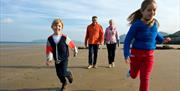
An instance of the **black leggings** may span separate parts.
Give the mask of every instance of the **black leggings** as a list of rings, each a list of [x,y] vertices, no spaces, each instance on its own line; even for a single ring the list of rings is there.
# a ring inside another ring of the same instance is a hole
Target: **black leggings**
[[[106,44],[108,53],[108,60],[109,64],[113,64],[111,63],[114,62],[115,57],[116,43],[112,44]]]

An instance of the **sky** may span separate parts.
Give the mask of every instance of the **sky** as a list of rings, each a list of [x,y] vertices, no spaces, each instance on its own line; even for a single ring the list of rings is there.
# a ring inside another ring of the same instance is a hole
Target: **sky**
[[[113,19],[115,21],[119,34],[119,35],[126,34],[129,28],[127,18],[131,13],[140,8],[140,6],[143,0],[0,0],[0,41],[23,42],[30,42],[34,40],[46,40],[48,36],[50,36],[53,32],[51,28],[51,23],[55,18],[59,18],[63,20],[64,26],[63,33],[69,36],[72,40],[81,41],[83,42],[85,35],[87,26],[91,23],[91,19],[94,15],[98,16],[98,21],[102,26],[104,30],[108,27],[108,23],[109,19]],[[157,10],[155,18],[160,22],[160,27],[158,31],[162,31],[171,34],[179,30],[180,30],[180,0],[156,0],[157,4]]]

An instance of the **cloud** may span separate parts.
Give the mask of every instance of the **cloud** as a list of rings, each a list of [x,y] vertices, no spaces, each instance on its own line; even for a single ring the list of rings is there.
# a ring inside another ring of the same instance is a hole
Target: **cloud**
[[[86,0],[38,0],[34,1],[28,0],[0,0],[1,5],[0,6],[0,12],[1,10],[0,17],[0,23],[4,26],[5,30],[9,29],[10,30],[14,30],[14,29],[18,30],[17,34],[23,32],[27,32],[31,31],[30,34],[38,38],[39,38],[39,33],[35,33],[38,31],[43,32],[39,30],[51,30],[50,25],[54,18],[58,17],[62,19],[65,25],[64,31],[66,32],[74,38],[78,36],[84,37],[83,36],[83,35],[86,29],[87,25],[91,23],[91,17],[94,15],[98,16],[98,22],[102,25],[104,29],[108,26],[108,20],[110,19],[114,19],[119,30],[121,34],[123,34],[127,32],[129,28],[129,26],[127,26],[127,22],[126,18],[133,12],[139,8],[142,1],[143,0],[90,0],[92,1]],[[162,26],[160,29],[166,32],[176,31],[180,27],[179,16],[179,0],[174,0],[173,2],[168,0],[157,0],[158,6],[157,18]],[[49,32],[50,31],[46,31],[42,33],[48,34]],[[172,28],[173,29],[168,29],[168,28]]]
[[[11,18],[5,18],[1,20],[1,23],[4,24],[11,24],[15,21]]]

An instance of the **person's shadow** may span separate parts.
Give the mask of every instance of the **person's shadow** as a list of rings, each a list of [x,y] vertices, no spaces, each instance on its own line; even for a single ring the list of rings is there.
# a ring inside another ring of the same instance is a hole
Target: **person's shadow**
[[[18,89],[13,90],[5,89],[0,89],[0,91],[60,91],[60,88],[56,87],[58,88],[33,88],[35,89],[30,88]],[[71,90],[74,91],[96,91],[94,90],[84,90],[80,89],[82,90]]]
[[[56,87],[58,88],[29,88],[17,89],[13,90],[5,89],[0,89],[0,91],[60,91],[60,88]]]
[[[49,69],[54,68],[52,69],[56,68],[53,66],[47,67],[49,66],[38,66],[26,65],[28,66],[24,65],[19,66],[21,65],[16,66],[18,65],[10,65],[2,66],[1,64],[0,68],[7,68],[12,69],[10,68],[24,69]],[[78,69],[87,69],[87,67],[85,66],[70,66],[67,68]]]

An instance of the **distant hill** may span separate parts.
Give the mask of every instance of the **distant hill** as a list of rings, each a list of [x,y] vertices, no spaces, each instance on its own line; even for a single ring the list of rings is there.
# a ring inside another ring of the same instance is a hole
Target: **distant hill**
[[[119,36],[120,40],[120,43],[124,43],[124,42],[126,35],[127,34],[124,34]],[[164,36],[170,35],[168,33],[160,31],[159,33],[160,33]]]
[[[167,44],[180,44],[180,30],[172,34],[165,36],[166,37],[170,37],[172,40]]]
[[[39,40],[34,40],[31,42],[40,43],[46,43],[48,41],[46,40],[41,39]]]
[[[125,39],[126,35],[127,34],[124,34],[119,36],[120,42],[121,43],[123,43]]]
[[[37,40],[33,40],[32,43],[46,43],[48,41],[46,40],[41,39]],[[74,41],[76,45],[83,45],[83,42],[79,41]]]
[[[159,33],[160,33],[165,37],[169,37],[173,40],[167,44],[180,44],[180,30],[172,34],[169,34],[165,32],[160,31]],[[126,35],[127,34],[124,34],[119,36],[120,40],[120,43],[123,43],[125,39]]]
[[[172,38],[176,37],[180,37],[180,30],[172,34],[166,35],[166,37],[172,37]]]
[[[163,35],[164,36],[170,35],[167,33],[162,31],[158,32]]]
[[[180,44],[180,30],[172,34],[169,34],[165,32],[160,31],[159,33],[161,33],[164,37],[168,37],[172,38],[172,41],[168,43],[171,44]],[[120,43],[123,43],[125,39],[126,35],[127,34],[124,34],[119,36],[120,40]],[[34,40],[31,42],[40,43],[46,43],[46,40],[40,39],[38,40]],[[76,45],[82,45],[85,44],[81,41],[77,41],[75,40]]]

